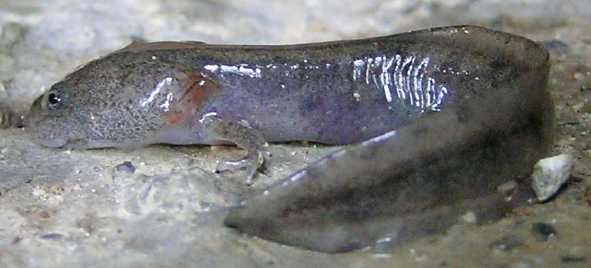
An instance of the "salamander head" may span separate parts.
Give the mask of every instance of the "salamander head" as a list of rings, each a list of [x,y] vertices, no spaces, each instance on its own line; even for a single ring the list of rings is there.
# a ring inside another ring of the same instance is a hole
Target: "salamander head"
[[[26,126],[29,133],[37,143],[50,147],[65,147],[70,144],[77,143],[87,143],[88,137],[84,128],[77,117],[72,114],[76,107],[70,104],[74,101],[75,94],[69,90],[70,86],[66,86],[67,82],[59,82],[54,85],[46,92],[41,96],[35,100],[27,117]],[[91,147],[89,146],[78,146],[81,147]]]
[[[111,55],[92,62],[68,76],[62,81],[55,84],[34,102],[29,113],[26,124],[32,138],[40,144],[50,147],[83,148],[118,147],[134,147],[158,142],[155,132],[170,125],[189,124],[193,115],[207,97],[207,89],[215,88],[211,82],[198,73],[170,64],[154,60],[150,57],[143,59],[140,54],[129,58],[129,53]]]

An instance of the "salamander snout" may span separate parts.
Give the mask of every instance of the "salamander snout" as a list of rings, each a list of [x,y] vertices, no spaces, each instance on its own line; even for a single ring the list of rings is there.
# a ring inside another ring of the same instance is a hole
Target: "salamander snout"
[[[24,124],[26,130],[29,135],[35,142],[48,147],[63,147],[67,142],[66,131],[53,120],[49,116],[48,112],[44,108],[44,103],[47,99],[46,93],[36,99],[33,103],[28,114],[27,115]]]

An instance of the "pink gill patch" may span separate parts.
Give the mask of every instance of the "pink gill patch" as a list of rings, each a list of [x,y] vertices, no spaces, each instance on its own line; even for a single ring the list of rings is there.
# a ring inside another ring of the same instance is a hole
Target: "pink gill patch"
[[[163,117],[168,124],[181,124],[186,122],[194,116],[194,115],[208,99],[211,95],[219,90],[219,85],[217,81],[205,76],[199,72],[192,72],[191,74],[183,73],[177,76],[181,89],[181,97],[172,103],[169,110],[163,113]]]

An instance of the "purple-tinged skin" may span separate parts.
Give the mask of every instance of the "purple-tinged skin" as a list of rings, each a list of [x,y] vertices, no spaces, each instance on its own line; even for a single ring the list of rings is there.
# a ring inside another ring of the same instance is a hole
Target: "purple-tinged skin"
[[[304,140],[329,144],[356,144],[326,157],[274,185],[230,212],[225,221],[226,225],[247,233],[282,243],[325,252],[342,252],[367,246],[380,239],[394,245],[443,230],[454,224],[462,214],[472,210],[481,221],[498,217],[521,202],[529,193],[527,178],[534,163],[548,152],[552,143],[553,105],[545,89],[548,73],[548,53],[540,46],[526,38],[473,26],[451,26],[369,39],[283,46],[245,46],[166,42],[134,44],[90,63],[66,77],[35,102],[27,119],[32,138],[49,147],[87,148],[139,146],[156,143],[185,144],[214,144],[230,141],[250,150],[247,161],[261,163],[265,142]]]

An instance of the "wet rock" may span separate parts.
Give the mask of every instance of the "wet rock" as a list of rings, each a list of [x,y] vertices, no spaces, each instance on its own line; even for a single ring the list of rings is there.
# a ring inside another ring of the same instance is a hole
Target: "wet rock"
[[[540,241],[547,241],[556,237],[557,237],[557,232],[553,226],[549,224],[545,223],[534,223],[532,226],[532,232],[536,238]]]
[[[81,56],[98,51],[110,50],[130,42],[131,40],[130,36],[141,34],[141,26],[135,21],[125,17],[125,11],[129,12],[132,7],[125,3],[120,4],[121,8],[114,9],[97,2],[82,2],[78,5],[61,5],[57,4],[52,8],[48,8],[41,18],[40,23],[25,35],[25,39],[30,42],[42,48],[48,48],[64,55],[70,55]],[[68,28],[63,26],[68,24]]]
[[[25,31],[25,27],[21,24],[15,23],[8,23],[4,25],[1,25],[0,30],[0,53],[5,52],[17,43],[23,39]]]
[[[128,189],[128,190],[122,193],[121,200],[125,200],[125,210],[130,213],[138,215],[145,215],[154,212],[160,212],[164,211],[169,212],[180,213],[209,212],[238,202],[238,196],[228,191],[232,185],[220,186],[218,181],[208,173],[200,169],[196,168],[195,169],[179,171],[168,174],[156,175],[152,176],[140,175]]]
[[[562,154],[557,156],[546,158],[539,161],[534,167],[534,171],[532,175],[532,186],[537,196],[538,200],[542,202],[547,200],[554,196],[560,188],[568,179],[574,167],[574,157],[567,154]]]
[[[75,170],[83,169],[97,162],[97,158],[89,154],[83,157],[79,155],[66,151],[60,150],[54,150],[41,147],[31,142],[28,137],[22,129],[12,129],[2,130],[0,141],[0,187],[9,190],[24,184],[31,183],[35,184],[40,183],[50,183],[63,182],[65,178],[70,178],[83,175],[75,173]]]

